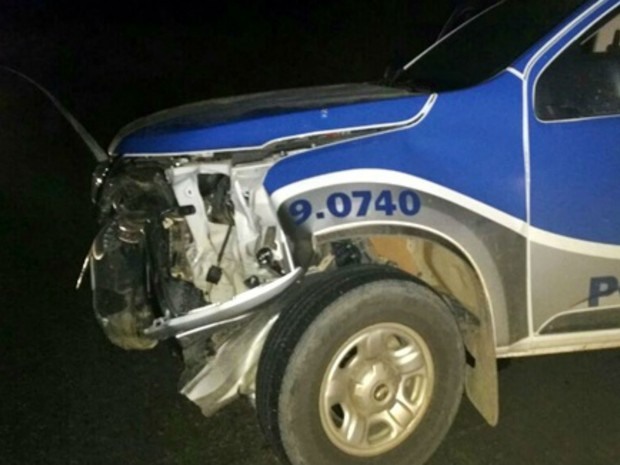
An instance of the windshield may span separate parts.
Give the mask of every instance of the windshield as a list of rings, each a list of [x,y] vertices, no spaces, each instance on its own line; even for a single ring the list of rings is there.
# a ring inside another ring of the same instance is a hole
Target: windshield
[[[586,0],[505,0],[485,10],[473,19],[448,34],[403,68],[394,81],[394,85],[427,91],[441,91],[452,90],[471,86],[487,80],[506,68],[567,16]]]

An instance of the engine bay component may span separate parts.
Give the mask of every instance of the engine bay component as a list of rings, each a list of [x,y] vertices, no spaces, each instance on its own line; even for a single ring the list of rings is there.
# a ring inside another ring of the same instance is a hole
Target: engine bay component
[[[283,292],[298,279],[303,275],[304,270],[299,267],[289,273],[269,283],[250,289],[226,302],[210,304],[204,307],[194,309],[185,315],[171,319],[161,318],[154,321],[152,326],[143,331],[147,335],[159,339],[165,339],[171,337],[183,337],[203,331],[213,330],[224,325],[249,316],[253,309],[275,297]]]
[[[157,341],[144,335],[143,331],[153,323],[155,315],[148,293],[146,270],[143,264],[145,252],[145,244],[143,239],[134,243],[123,241],[118,235],[118,225],[113,222],[102,229],[96,239],[90,255],[91,281],[93,292],[93,306],[97,320],[110,341],[121,348],[128,349],[149,349],[155,346]]]

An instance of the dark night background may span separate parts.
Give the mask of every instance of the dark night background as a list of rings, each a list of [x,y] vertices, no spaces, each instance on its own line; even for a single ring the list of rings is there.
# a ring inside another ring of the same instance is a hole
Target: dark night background
[[[275,459],[261,437],[251,407],[240,401],[209,420],[175,390],[182,363],[164,343],[148,353],[126,353],[106,342],[91,313],[88,286],[77,292],[72,287],[96,227],[89,197],[90,172],[94,165],[91,155],[48,101],[28,84],[0,70],[0,444],[0,465],[107,464],[155,465],[232,464],[276,464]],[[432,40],[452,8],[448,0],[301,2],[263,1],[192,5],[180,1],[157,4],[134,1],[120,3],[29,0],[0,0],[0,63],[19,69],[50,88],[104,146],[122,125],[139,116],[171,106],[207,98],[280,88],[379,79],[389,61],[410,58]],[[620,457],[620,355],[618,350],[516,360],[500,376],[502,414],[499,427],[490,429],[465,400],[454,426],[430,465],[517,464],[615,465]]]

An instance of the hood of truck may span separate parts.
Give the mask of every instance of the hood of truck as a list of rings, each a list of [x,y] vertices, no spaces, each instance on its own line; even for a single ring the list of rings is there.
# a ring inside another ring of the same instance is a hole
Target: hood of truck
[[[405,121],[420,110],[426,99],[416,96],[405,90],[369,84],[343,84],[337,85],[286,90],[210,100],[169,109],[140,119],[124,127],[114,139],[109,149],[110,155],[171,155],[228,150],[258,149],[271,143],[302,135],[323,134],[331,131],[354,130],[394,124]]]

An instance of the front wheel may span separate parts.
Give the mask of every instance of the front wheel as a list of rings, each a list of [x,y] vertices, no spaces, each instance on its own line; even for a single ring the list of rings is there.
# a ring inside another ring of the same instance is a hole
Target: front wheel
[[[262,353],[257,380],[257,405],[260,424],[268,439],[283,458],[294,465],[419,464],[425,462],[444,437],[456,413],[462,394],[465,359],[462,340],[455,321],[446,304],[434,292],[401,271],[386,267],[365,265],[345,268],[328,274],[307,287],[299,298],[283,312],[271,331]]]

